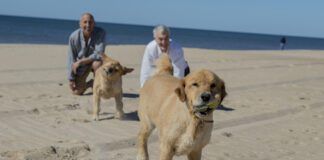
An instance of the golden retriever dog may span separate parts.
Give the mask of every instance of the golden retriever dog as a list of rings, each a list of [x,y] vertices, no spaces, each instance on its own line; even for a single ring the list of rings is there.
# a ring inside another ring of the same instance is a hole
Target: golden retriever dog
[[[219,106],[227,94],[225,90],[225,84],[218,76],[211,71],[205,69],[191,73],[182,79],[175,78],[170,74],[164,74],[170,71],[165,65],[161,70],[161,66],[157,65],[157,70],[164,71],[166,72],[159,72],[146,81],[143,87],[140,91],[140,100],[138,112],[140,120],[140,129],[138,137],[138,151],[137,160],[149,160],[147,145],[147,142],[151,132],[155,128],[157,128],[159,137],[160,146],[160,160],[171,160],[174,155],[187,155],[189,160],[201,160],[202,149],[209,143],[211,136],[213,124],[213,112],[217,106]],[[161,57],[166,65],[168,59]]]
[[[101,98],[108,99],[114,97],[115,99],[116,105],[116,109],[115,118],[119,118],[118,119],[122,118],[124,114],[123,109],[123,104],[122,99],[123,95],[122,86],[122,76],[133,71],[135,69],[131,68],[128,68],[123,66],[117,61],[112,59],[104,54],[103,53],[102,60],[103,62],[102,66],[97,69],[95,73],[95,77],[93,87],[93,119],[97,121],[99,118],[100,106],[100,102]]]

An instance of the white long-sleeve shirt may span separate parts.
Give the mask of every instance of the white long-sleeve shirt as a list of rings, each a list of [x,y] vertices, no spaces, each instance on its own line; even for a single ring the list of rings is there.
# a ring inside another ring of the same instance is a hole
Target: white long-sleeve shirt
[[[156,42],[155,40],[152,40],[146,47],[143,57],[141,69],[140,80],[141,87],[144,87],[143,86],[145,82],[154,72],[156,66],[155,65],[155,61],[159,58],[162,53],[162,52],[159,46]],[[180,78],[184,77],[184,72],[186,67],[188,66],[184,58],[182,47],[174,41],[170,40],[169,49],[169,56],[171,60],[173,68],[173,75],[176,77]]]

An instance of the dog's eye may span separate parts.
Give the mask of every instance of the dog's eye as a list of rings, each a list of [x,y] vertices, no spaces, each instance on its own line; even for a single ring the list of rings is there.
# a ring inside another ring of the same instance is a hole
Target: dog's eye
[[[113,68],[105,68],[104,70],[109,73],[112,73],[116,70]]]
[[[197,83],[193,83],[192,86],[199,87],[199,84]]]
[[[216,87],[216,84],[214,83],[210,85],[210,88],[213,89]]]

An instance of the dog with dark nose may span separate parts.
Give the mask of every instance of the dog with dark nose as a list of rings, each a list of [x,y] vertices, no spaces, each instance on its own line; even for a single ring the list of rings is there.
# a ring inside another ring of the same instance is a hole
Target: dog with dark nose
[[[205,69],[190,73],[185,78],[181,79],[172,76],[170,66],[157,66],[158,72],[148,80],[144,84],[140,91],[140,100],[138,112],[140,123],[140,129],[138,137],[138,149],[137,160],[148,160],[149,158],[147,142],[150,135],[154,128],[157,128],[159,137],[160,147],[160,160],[171,160],[174,155],[187,155],[189,160],[200,160],[202,155],[203,148],[207,145],[210,140],[213,126],[213,111],[220,105],[227,94],[225,90],[225,85],[224,81],[211,71]],[[170,65],[168,58],[164,56],[158,59],[165,62],[160,64]]]
[[[103,54],[102,59],[103,63],[101,67],[96,70],[94,83],[93,86],[93,119],[97,121],[99,118],[100,106],[100,102],[101,98],[107,99],[111,98],[115,98],[116,105],[116,109],[115,118],[121,119],[122,118],[124,114],[123,109],[123,103],[122,98],[123,94],[122,85],[122,76],[133,71],[135,69],[131,68],[128,68],[123,66],[117,61]]]

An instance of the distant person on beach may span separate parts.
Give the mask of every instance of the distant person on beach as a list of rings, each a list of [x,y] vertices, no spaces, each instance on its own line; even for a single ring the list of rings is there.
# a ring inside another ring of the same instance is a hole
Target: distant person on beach
[[[73,94],[77,95],[81,95],[85,92],[87,88],[92,87],[93,83],[93,80],[86,82],[88,76],[91,70],[94,74],[96,70],[102,65],[101,56],[105,51],[105,31],[101,28],[95,26],[95,21],[93,15],[89,13],[84,13],[81,17],[79,22],[80,28],[76,30],[71,34],[69,38],[68,49],[68,77],[70,89],[71,89]]]
[[[286,37],[282,37],[280,41],[280,49],[283,50],[285,49],[286,41]]]
[[[143,86],[145,82],[151,75],[154,71],[155,65],[155,61],[163,54],[168,54],[169,57],[171,61],[173,68],[173,75],[176,77],[181,78],[188,74],[190,70],[187,63],[184,58],[184,55],[182,47],[177,43],[173,40],[170,39],[170,31],[168,27],[164,25],[157,25],[153,30],[153,34],[154,40],[153,40],[147,45],[143,56],[140,77],[140,83],[141,87]]]

